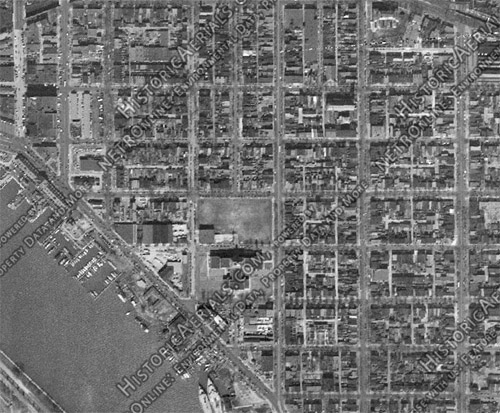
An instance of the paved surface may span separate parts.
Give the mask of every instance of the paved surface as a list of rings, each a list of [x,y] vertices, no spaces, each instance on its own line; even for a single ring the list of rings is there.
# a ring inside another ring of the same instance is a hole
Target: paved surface
[[[470,280],[469,271],[469,219],[470,215],[468,206],[469,196],[467,192],[468,185],[469,153],[467,140],[469,132],[468,115],[469,92],[467,91],[455,102],[456,112],[455,120],[457,131],[456,184],[456,227],[458,254],[456,295],[457,301],[457,310],[456,319],[458,323],[466,319],[469,314],[469,284]],[[469,380],[467,371],[465,369],[459,377],[456,391],[457,407],[458,411],[467,411],[468,407]],[[456,25],[455,30],[457,45],[465,49],[465,33],[471,32],[465,25]],[[460,82],[468,73],[470,68],[470,58],[459,67],[456,74],[456,81]],[[466,344],[468,340],[464,340],[457,349],[457,357],[467,352]]]
[[[370,412],[370,401],[368,394],[370,387],[370,351],[367,347],[369,340],[369,313],[370,309],[369,296],[369,255],[367,247],[369,236],[369,207],[370,197],[364,192],[358,201],[359,209],[359,292],[358,339],[360,344],[358,357],[359,397],[359,406],[360,412]],[[359,105],[358,112],[358,121],[360,149],[359,162],[359,182],[370,182],[369,138],[369,131],[367,127],[369,123],[369,110],[368,93],[366,88],[368,72],[367,63],[368,54],[366,45],[367,37],[367,28],[369,23],[367,1],[360,1],[358,28],[359,34],[358,65],[358,79],[357,92]]]
[[[284,173],[284,156],[285,150],[283,141],[285,124],[284,123],[284,110],[282,77],[284,73],[284,64],[283,60],[284,44],[281,35],[283,28],[282,2],[278,0],[274,9],[274,53],[276,61],[276,66],[274,76],[275,117],[274,132],[276,140],[274,144],[274,166],[275,164],[273,206],[274,210],[273,219],[273,240],[277,238],[284,228],[284,207],[283,203]],[[279,278],[274,282],[275,308],[275,320],[274,324],[275,344],[274,358],[275,364],[274,390],[280,405],[280,412],[286,412],[284,405],[285,362],[285,322],[284,318],[285,306],[284,297],[285,293],[283,280]],[[274,249],[274,267],[276,268],[285,256],[284,248],[280,246]]]
[[[13,1],[13,20],[14,26],[13,31],[14,39],[13,43],[14,61],[14,82],[16,86],[15,100],[16,104],[15,111],[15,124],[16,136],[25,137],[25,131],[24,122],[26,110],[25,99],[26,90],[27,90],[25,75],[26,71],[25,36],[25,28],[26,24],[25,19],[25,9],[23,1]]]
[[[61,78],[59,86],[58,105],[58,120],[59,122],[58,143],[60,154],[60,171],[61,179],[68,184],[69,176],[69,147],[71,140],[70,136],[69,103],[69,99],[70,89],[69,84],[71,77],[70,59],[71,53],[71,42],[67,40],[70,39],[71,29],[69,0],[61,0],[61,12],[59,17],[60,27],[59,39],[60,55],[61,53],[58,69]]]

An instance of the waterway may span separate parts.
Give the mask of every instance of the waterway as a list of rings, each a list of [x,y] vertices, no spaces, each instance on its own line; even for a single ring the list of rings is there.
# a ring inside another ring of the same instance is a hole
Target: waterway
[[[0,280],[0,348],[15,362],[21,365],[24,371],[60,405],[68,412],[89,413],[104,413],[125,412],[132,402],[139,399],[158,382],[166,372],[173,370],[166,365],[157,370],[149,380],[127,399],[114,385],[125,375],[133,374],[161,345],[153,335],[144,333],[133,317],[124,315],[127,309],[110,287],[95,301],[76,280],[70,277],[39,245],[27,250],[27,254]],[[202,413],[198,397],[198,380],[185,381],[177,377],[174,385],[149,407],[145,412],[180,413]],[[11,197],[13,187],[6,187],[0,193],[1,232],[8,228],[22,211],[13,211],[6,207]],[[30,233],[27,225],[19,234],[0,250],[0,260],[5,259],[11,251],[22,243],[22,237]]]

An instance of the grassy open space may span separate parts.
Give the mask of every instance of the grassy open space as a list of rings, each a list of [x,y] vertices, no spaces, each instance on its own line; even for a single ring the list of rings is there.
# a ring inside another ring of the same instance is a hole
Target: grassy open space
[[[213,199],[201,199],[198,204],[198,216],[199,224],[213,224],[217,232],[222,233],[232,233],[232,231],[238,234],[240,242],[259,240],[257,241],[270,241],[272,234],[272,204],[270,199],[259,199],[249,198],[245,199],[215,198]]]

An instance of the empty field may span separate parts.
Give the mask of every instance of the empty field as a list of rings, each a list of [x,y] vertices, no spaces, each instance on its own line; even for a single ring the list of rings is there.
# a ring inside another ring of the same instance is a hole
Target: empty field
[[[270,241],[272,236],[272,205],[270,199],[238,199],[219,198],[215,199],[202,199],[198,204],[198,216],[199,224],[213,224],[217,233],[231,233],[234,231],[238,236],[240,242],[266,241]]]

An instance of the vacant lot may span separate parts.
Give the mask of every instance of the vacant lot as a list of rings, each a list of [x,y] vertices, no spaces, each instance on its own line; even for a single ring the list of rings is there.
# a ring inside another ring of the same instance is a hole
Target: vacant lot
[[[259,240],[260,241],[270,241],[272,235],[271,231],[272,227],[272,206],[270,199],[240,199],[219,198],[215,199],[202,199],[198,204],[198,216],[199,224],[210,224],[214,225],[216,232],[223,233],[237,233],[240,242]]]

